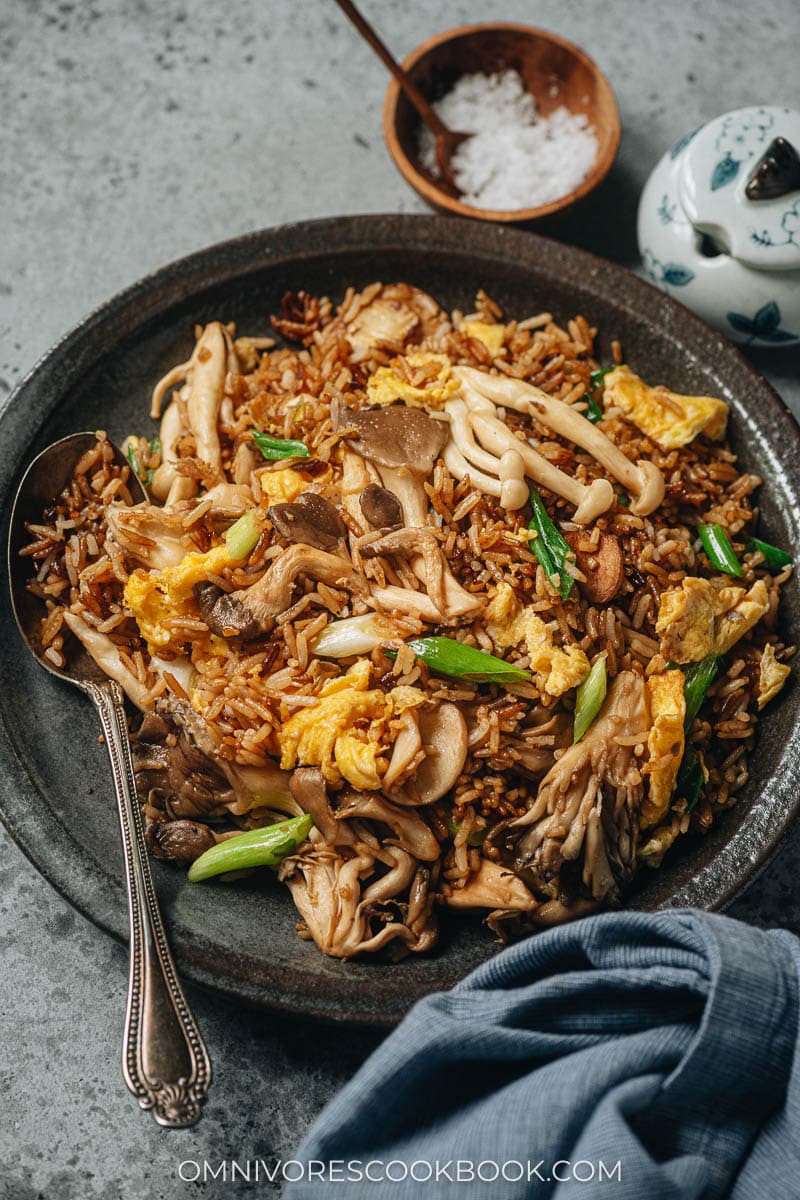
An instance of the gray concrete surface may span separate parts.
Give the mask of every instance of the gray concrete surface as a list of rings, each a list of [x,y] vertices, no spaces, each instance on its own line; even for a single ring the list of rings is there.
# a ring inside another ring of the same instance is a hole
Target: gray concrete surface
[[[395,172],[382,142],[379,115],[386,79],[376,59],[354,37],[330,0],[225,0],[0,0],[0,397],[8,393],[44,350],[89,309],[148,270],[208,243],[285,220],[358,211],[421,211],[423,206]],[[0,1196],[5,1200],[160,1200],[185,1195],[269,1194],[270,1187],[231,1183],[183,1184],[177,1175],[180,1161],[287,1157],[308,1123],[375,1043],[375,1037],[289,1025],[197,992],[191,996],[211,1048],[216,1074],[212,1100],[198,1129],[173,1135],[158,1130],[136,1110],[122,1086],[117,1059],[126,975],[126,954],[72,911],[0,832]],[[364,0],[364,7],[400,55],[437,30],[492,17],[539,23],[583,44],[607,71],[618,95],[625,129],[619,160],[604,190],[579,216],[547,230],[629,265],[635,265],[633,221],[638,190],[661,151],[682,132],[719,112],[751,102],[798,102],[796,48],[800,22],[795,0],[675,1],[646,0],[512,0],[488,5],[485,0]],[[745,920],[800,929],[800,891],[794,879],[800,832],[733,911]],[[796,354],[761,355],[757,364],[800,412]]]

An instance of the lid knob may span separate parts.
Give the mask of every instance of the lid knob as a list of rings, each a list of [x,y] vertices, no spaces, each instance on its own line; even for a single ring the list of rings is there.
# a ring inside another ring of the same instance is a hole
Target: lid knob
[[[745,195],[749,200],[758,201],[778,198],[790,192],[800,189],[800,157],[790,142],[779,136],[770,143],[765,153],[757,162],[749,175],[745,189]]]

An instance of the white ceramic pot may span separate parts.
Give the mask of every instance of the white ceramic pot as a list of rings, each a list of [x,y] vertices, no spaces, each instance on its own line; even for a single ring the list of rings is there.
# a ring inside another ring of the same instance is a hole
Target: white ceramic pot
[[[783,107],[752,107],[729,112],[681,138],[658,162],[643,190],[638,211],[638,236],[643,265],[650,279],[738,343],[780,347],[800,341],[800,112]]]

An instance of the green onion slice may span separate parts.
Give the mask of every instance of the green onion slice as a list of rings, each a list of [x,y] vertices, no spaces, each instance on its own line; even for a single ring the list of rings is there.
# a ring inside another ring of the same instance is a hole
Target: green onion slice
[[[687,802],[686,812],[691,813],[697,804],[705,779],[699,757],[693,746],[687,746],[679,770],[677,778],[677,793],[684,796]]]
[[[746,549],[751,552],[760,552],[764,559],[764,565],[771,571],[778,571],[793,563],[793,558],[789,553],[781,549],[754,537],[749,537],[746,542]]]
[[[529,682],[531,678],[530,672],[514,666],[490,654],[447,637],[441,636],[432,636],[410,640],[407,644],[418,658],[422,660],[432,670],[440,674],[473,682],[490,682],[504,685],[516,683]]]
[[[548,580],[562,598],[567,599],[575,580],[562,569],[567,558],[572,555],[569,545],[550,518],[541,497],[534,489],[530,489],[530,501],[533,513],[528,529],[536,532],[537,536],[529,544],[533,553],[543,568]]]
[[[305,841],[313,823],[310,815],[305,815],[261,828],[251,830],[222,841],[205,852],[191,865],[188,875],[190,881],[198,882],[223,873],[265,866],[275,867]]]
[[[584,397],[587,403],[586,417],[591,423],[596,423],[602,419],[604,415],[596,399],[588,393]]]
[[[260,508],[253,508],[246,511],[225,533],[226,548],[232,559],[245,559],[251,553],[258,541],[264,526],[264,514]]]
[[[574,721],[573,744],[580,742],[600,712],[607,693],[607,679],[606,656],[604,652],[594,663],[587,677],[577,688]]]
[[[700,524],[698,528],[698,533],[704,549],[710,561],[715,568],[735,577],[741,577],[744,573],[733,549],[725,529],[720,524]]]
[[[595,370],[590,373],[590,387],[592,391],[598,388],[603,382],[606,375],[616,369],[617,363],[611,366]]]
[[[720,659],[715,655],[711,654],[700,661],[692,664],[685,670],[684,695],[686,708],[684,725],[687,735],[710,687],[718,672]]]
[[[256,431],[253,435],[253,441],[265,459],[273,461],[294,458],[309,458],[309,451],[304,441],[280,439],[264,432]]]

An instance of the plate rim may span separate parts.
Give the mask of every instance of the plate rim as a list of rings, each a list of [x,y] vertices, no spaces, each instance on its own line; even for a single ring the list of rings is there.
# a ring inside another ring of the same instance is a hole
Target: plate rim
[[[784,400],[740,350],[695,314],[627,268],[586,251],[525,230],[469,223],[454,217],[423,214],[368,213],[285,223],[220,241],[163,264],[92,308],[46,350],[19,382],[0,410],[0,448],[9,432],[19,444],[21,431],[25,446],[16,462],[28,464],[30,447],[42,430],[37,411],[20,423],[19,400],[67,357],[88,342],[88,366],[106,353],[105,338],[119,339],[115,324],[139,299],[160,295],[155,311],[168,309],[203,290],[258,271],[271,262],[314,257],[380,243],[383,249],[414,250],[414,241],[424,241],[425,232],[440,231],[449,251],[465,250],[464,242],[450,245],[447,234],[468,232],[467,252],[509,261],[497,243],[515,244],[529,256],[539,246],[559,246],[570,261],[585,266],[587,274],[611,274],[639,294],[657,298],[659,306],[734,364],[765,400],[800,458],[800,425]],[[45,803],[50,843],[44,855],[34,832],[42,825],[23,812],[23,794],[40,791],[17,753],[13,737],[0,713],[0,821],[34,868],[68,903],[99,928],[121,942],[128,941],[127,915],[120,919],[119,905],[109,901],[109,891],[124,893],[119,881],[86,853]],[[299,1012],[297,1004],[270,996],[263,985],[206,965],[184,941],[178,956],[182,976],[201,987],[287,1016],[359,1027],[390,1027],[400,1015],[353,1012],[344,1015],[324,998],[307,997]],[[780,830],[753,858],[752,852],[732,865],[738,867],[736,877],[725,879],[724,860],[733,857],[746,832],[746,821],[709,865],[718,867],[710,896],[702,896],[698,878],[677,892],[669,907],[697,905],[714,912],[725,908],[763,872],[780,850],[800,814],[800,791],[785,813]],[[280,254],[280,243],[306,240],[312,245]],[[60,390],[66,391],[79,375],[79,363],[73,363]],[[13,464],[5,482],[10,495],[22,471]],[[136,325],[145,325],[149,315],[144,311]],[[93,339],[99,331],[105,335],[98,345]],[[8,584],[2,593],[8,604]]]

